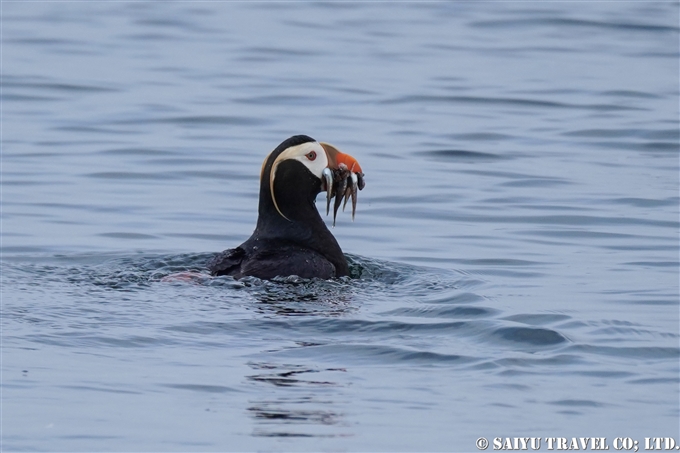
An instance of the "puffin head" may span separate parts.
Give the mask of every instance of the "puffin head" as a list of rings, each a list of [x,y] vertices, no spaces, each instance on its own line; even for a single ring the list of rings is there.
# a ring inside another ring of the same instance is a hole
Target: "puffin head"
[[[315,205],[316,196],[322,191],[327,192],[327,215],[331,198],[336,197],[334,212],[335,215],[344,197],[346,205],[348,199],[352,198],[352,219],[355,213],[357,188],[362,190],[364,185],[362,168],[355,158],[340,151],[330,144],[317,141],[307,135],[296,135],[284,141],[266,157],[262,166],[260,192],[260,214],[271,203],[277,215],[290,222],[302,220],[309,215],[309,204],[318,215]]]

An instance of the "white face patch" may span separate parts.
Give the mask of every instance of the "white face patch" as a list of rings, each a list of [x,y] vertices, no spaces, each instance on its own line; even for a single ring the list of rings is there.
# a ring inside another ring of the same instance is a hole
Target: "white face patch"
[[[325,149],[317,142],[308,142],[288,148],[278,156],[272,165],[270,175],[270,186],[271,196],[275,207],[281,216],[289,220],[281,211],[278,206],[274,192],[274,184],[276,173],[279,163],[288,160],[298,160],[309,169],[310,172],[321,180],[323,176],[323,171],[328,165],[328,159]]]

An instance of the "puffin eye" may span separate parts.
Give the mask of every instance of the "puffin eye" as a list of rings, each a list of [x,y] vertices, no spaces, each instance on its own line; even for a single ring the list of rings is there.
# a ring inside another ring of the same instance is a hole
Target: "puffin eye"
[[[310,151],[310,152],[306,154],[306,156],[310,161],[314,161],[316,159],[317,155],[315,151]]]

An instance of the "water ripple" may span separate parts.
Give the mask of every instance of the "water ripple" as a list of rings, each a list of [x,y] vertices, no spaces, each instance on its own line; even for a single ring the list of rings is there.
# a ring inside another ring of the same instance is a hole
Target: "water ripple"
[[[610,112],[619,111],[643,111],[647,108],[610,104],[581,104],[543,100],[519,98],[486,97],[480,96],[440,96],[418,95],[409,95],[383,101],[384,104],[438,104],[442,103],[451,104],[466,104],[487,105],[521,107],[529,109],[543,108],[564,109],[576,109],[594,111]]]
[[[504,339],[505,340],[539,346],[549,346],[558,344],[567,341],[562,335],[555,331],[550,329],[542,328],[510,327],[505,327],[496,330],[494,334]]]
[[[673,26],[667,26],[655,24],[649,24],[630,22],[613,22],[566,18],[546,17],[545,18],[527,19],[516,19],[477,21],[471,24],[476,27],[485,28],[525,28],[528,26],[545,27],[552,26],[563,28],[589,28],[603,30],[611,29],[619,31],[630,32],[678,32],[680,28]]]

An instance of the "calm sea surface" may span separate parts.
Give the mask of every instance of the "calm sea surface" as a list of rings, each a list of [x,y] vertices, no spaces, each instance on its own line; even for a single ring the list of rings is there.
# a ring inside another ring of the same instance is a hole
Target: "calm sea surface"
[[[477,437],[606,437],[611,450],[616,436],[631,437],[644,449],[644,437],[679,437],[679,37],[679,4],[658,2],[542,3],[56,2],[2,2],[2,434],[2,451],[474,451]],[[264,157],[286,137],[303,132],[358,157],[367,177],[354,224],[346,211],[333,231],[352,263],[351,280],[276,282],[203,277],[187,283],[163,278],[181,271],[200,271],[213,253],[241,244],[255,227],[259,170]]]

